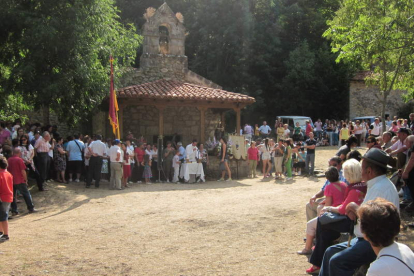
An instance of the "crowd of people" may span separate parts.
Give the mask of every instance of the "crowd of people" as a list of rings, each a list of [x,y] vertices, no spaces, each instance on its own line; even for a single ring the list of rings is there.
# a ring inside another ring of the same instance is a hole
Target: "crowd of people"
[[[262,127],[246,125],[242,131],[245,136],[250,177],[257,177],[259,167],[264,179],[274,176],[278,179],[292,180],[293,175],[314,175],[315,152],[325,142],[335,145],[336,138],[326,134],[330,132],[337,134],[338,150],[335,156],[330,159],[325,174],[326,181],[320,190],[312,196],[306,206],[306,236],[304,248],[296,253],[303,255],[311,255],[309,260],[312,265],[306,272],[311,274],[328,275],[351,275],[360,265],[372,263],[367,275],[407,275],[414,267],[414,254],[405,246],[394,241],[399,232],[399,211],[403,206],[408,213],[414,213],[414,134],[414,114],[410,114],[410,120],[395,120],[384,133],[379,117],[367,126],[366,122],[345,122],[326,121],[325,125],[318,119],[314,125],[307,121],[305,128],[297,125],[291,134],[288,126],[277,121],[275,132],[264,121]],[[9,240],[8,224],[9,212],[14,216],[19,214],[17,202],[19,193],[23,198],[29,213],[36,212],[28,186],[29,173],[36,181],[39,192],[47,191],[47,183],[54,179],[60,183],[84,182],[86,188],[99,188],[102,177],[109,181],[109,188],[120,190],[128,188],[131,183],[151,183],[158,180],[175,183],[179,181],[182,164],[189,162],[201,163],[205,172],[209,159],[208,153],[203,144],[194,139],[186,148],[181,142],[167,142],[165,148],[160,153],[156,144],[151,145],[140,139],[135,139],[131,133],[123,141],[103,138],[99,135],[90,136],[78,134],[64,138],[59,135],[56,125],[42,127],[37,123],[24,128],[19,120],[10,125],[0,123],[0,144],[1,148],[0,165],[0,242]],[[227,140],[221,136],[218,155],[222,174],[218,181],[231,180]],[[344,243],[333,244],[345,231],[356,237]],[[395,184],[386,176],[389,170],[395,172],[396,178]],[[397,190],[402,182],[404,199],[401,203]],[[365,153],[360,152],[363,141],[367,148]],[[403,274],[390,274],[391,269]]]

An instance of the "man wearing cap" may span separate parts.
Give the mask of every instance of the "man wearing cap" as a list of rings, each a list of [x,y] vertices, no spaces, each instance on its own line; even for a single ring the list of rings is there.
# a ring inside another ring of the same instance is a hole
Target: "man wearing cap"
[[[113,143],[113,144],[109,150],[110,166],[111,170],[110,185],[110,189],[114,189],[121,190],[121,180],[123,173],[123,166],[122,168],[123,160],[123,152],[119,146],[120,142],[120,140],[119,139],[115,139]]]
[[[91,152],[91,157],[89,163],[88,177],[87,178],[86,188],[90,188],[92,180],[93,179],[95,179],[95,188],[99,188],[100,181],[101,177],[101,173],[103,161],[103,158],[106,153],[106,145],[100,140],[102,139],[101,135],[96,135],[94,140],[88,147],[90,154]]]
[[[405,165],[407,153],[407,148],[405,144],[405,141],[409,134],[409,130],[406,128],[401,127],[398,131],[397,135],[399,139],[396,143],[395,143],[389,148],[385,150],[392,157],[396,156],[397,160],[397,169],[400,169]]]
[[[354,232],[356,236],[351,242],[351,247],[347,246],[348,242],[337,244],[328,248],[325,252],[319,275],[324,276],[330,275],[333,276],[342,275],[340,276],[352,275],[356,269],[362,265],[370,263],[376,259],[376,255],[369,242],[364,239],[360,229],[359,220],[354,228]],[[399,210],[399,197],[395,186],[386,176],[387,168],[392,168],[387,165],[389,160],[389,155],[380,149],[373,148],[363,156],[362,167],[362,180],[367,182],[367,193],[361,206],[370,200],[374,200],[379,197],[389,201],[395,205]],[[346,206],[346,215],[353,220],[357,219],[356,215],[359,207],[356,203],[352,202]]]

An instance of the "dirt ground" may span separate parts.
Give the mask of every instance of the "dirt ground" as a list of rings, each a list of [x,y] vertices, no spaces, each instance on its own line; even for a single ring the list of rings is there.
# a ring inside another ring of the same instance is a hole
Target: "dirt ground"
[[[322,187],[324,179],[296,177],[291,181],[263,181],[259,178],[227,182],[212,181],[202,184],[133,184],[132,188],[121,191],[108,190],[108,182],[103,182],[100,189],[85,189],[82,183],[64,185],[56,183],[49,184],[49,192],[39,193],[34,188],[32,193],[35,205],[40,212],[28,215],[23,202],[19,204],[21,214],[10,221],[10,241],[0,244],[0,275],[238,275],[304,275],[309,265],[306,257],[297,255],[296,251],[302,249],[305,227],[305,205],[311,196]],[[329,157],[333,156],[337,147],[317,148],[316,167],[320,169],[326,168]],[[412,230],[408,228],[402,234],[400,241],[407,243],[413,248]]]

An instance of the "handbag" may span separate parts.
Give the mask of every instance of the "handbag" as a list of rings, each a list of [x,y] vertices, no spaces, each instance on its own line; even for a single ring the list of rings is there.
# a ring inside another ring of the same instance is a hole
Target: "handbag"
[[[344,220],[348,217],[345,215],[341,215],[336,213],[330,212],[326,212],[323,214],[318,218],[320,223],[323,225],[340,221]]]

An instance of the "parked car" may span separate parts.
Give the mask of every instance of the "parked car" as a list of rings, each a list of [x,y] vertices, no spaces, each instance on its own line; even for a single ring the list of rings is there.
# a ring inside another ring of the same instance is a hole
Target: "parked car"
[[[306,129],[306,121],[309,121],[313,128],[314,126],[312,120],[310,117],[302,116],[277,116],[276,118],[281,120],[283,124],[288,124],[288,127],[291,132],[290,131],[291,138],[293,135],[293,131],[295,126],[298,121],[302,130],[303,134],[305,133]]]
[[[377,116],[364,116],[360,117],[356,117],[351,121],[356,122],[356,120],[363,121],[361,120],[367,121],[365,120],[370,120],[370,124],[372,124]]]

